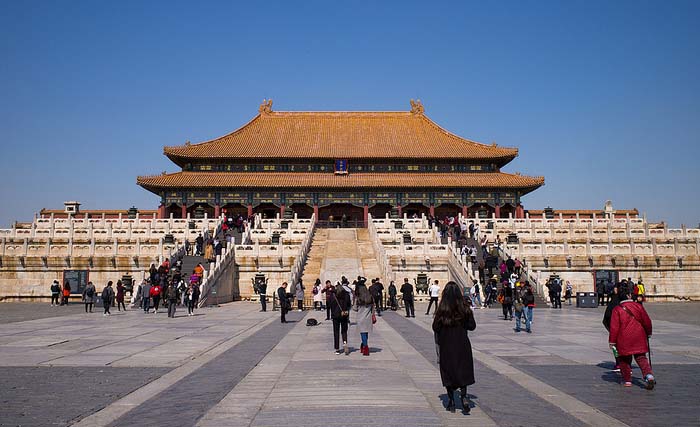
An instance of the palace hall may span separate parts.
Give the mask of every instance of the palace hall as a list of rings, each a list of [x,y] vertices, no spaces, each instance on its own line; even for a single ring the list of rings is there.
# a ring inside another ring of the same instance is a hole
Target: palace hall
[[[453,134],[428,118],[420,101],[411,101],[411,111],[363,112],[320,112],[272,111],[272,100],[264,100],[257,115],[237,130],[216,139],[199,143],[164,147],[164,154],[180,168],[179,172],[137,177],[137,184],[160,197],[159,217],[179,217],[204,213],[216,217],[222,213],[250,215],[257,212],[269,217],[294,213],[305,219],[315,214],[316,221],[327,222],[341,217],[359,226],[366,225],[369,212],[374,217],[382,217],[389,213],[443,216],[461,214],[472,217],[525,217],[521,197],[544,184],[544,178],[500,171],[518,155],[518,149],[478,143]]]

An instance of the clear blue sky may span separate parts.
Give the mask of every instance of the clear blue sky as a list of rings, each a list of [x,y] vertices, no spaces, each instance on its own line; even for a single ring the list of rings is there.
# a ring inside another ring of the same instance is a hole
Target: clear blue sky
[[[178,170],[162,153],[162,146],[201,141],[233,131],[254,116],[262,99],[273,97],[275,110],[409,110],[409,98],[421,98],[429,117],[450,131],[478,141],[518,147],[521,155],[504,170],[546,177],[546,186],[523,198],[526,208],[601,208],[607,198],[618,208],[638,208],[651,219],[696,226],[700,220],[700,1],[585,1],[441,2],[390,2],[268,1],[264,2],[114,1],[5,1],[0,4],[0,108],[2,196],[0,226],[7,226],[14,220],[28,220],[43,207],[62,208],[64,200],[80,200],[86,208],[156,208],[159,198],[135,185],[136,176]]]

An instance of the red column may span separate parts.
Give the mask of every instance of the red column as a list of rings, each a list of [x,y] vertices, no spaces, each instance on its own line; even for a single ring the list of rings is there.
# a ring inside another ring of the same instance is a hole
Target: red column
[[[435,209],[434,204],[431,203],[429,207],[429,215],[433,217],[435,216]]]
[[[496,204],[495,207],[495,216],[496,218],[500,218],[500,205]]]
[[[285,209],[285,204],[281,204],[280,207],[280,218],[283,218],[284,217]]]
[[[403,216],[402,211],[402,206],[400,205],[397,206],[398,210],[398,213],[400,218],[404,217]]]
[[[217,220],[220,217],[221,213],[221,208],[219,204],[216,204],[215,206],[215,210],[214,215]]]
[[[160,204],[159,208],[158,209],[158,218],[161,219],[165,219],[166,217],[166,208],[164,204]]]
[[[523,218],[525,217],[524,213],[524,209],[522,205],[520,204],[518,204],[516,208],[516,218]]]
[[[468,217],[468,207],[467,205],[463,205],[462,208],[462,216],[466,218]]]
[[[248,204],[247,208],[248,210],[248,217],[249,217],[253,215],[253,206],[252,204]]]
[[[318,204],[314,204],[313,207],[313,209],[315,221],[317,224],[319,220],[319,209]]]
[[[369,207],[366,203],[363,207],[363,219],[364,227],[368,227],[368,219]]]
[[[181,207],[181,217],[184,219],[188,218],[187,217],[187,205],[185,204],[184,203]]]

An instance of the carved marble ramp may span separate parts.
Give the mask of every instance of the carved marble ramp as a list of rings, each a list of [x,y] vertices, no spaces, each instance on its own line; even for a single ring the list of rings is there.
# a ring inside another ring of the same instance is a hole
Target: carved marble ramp
[[[365,262],[365,259],[373,259],[374,255],[374,251],[371,242],[367,248],[368,237],[363,241],[357,237],[364,231],[367,237],[366,229],[328,229],[325,254],[320,271],[320,277],[323,282],[330,280],[334,283],[340,280],[342,276],[345,276],[351,281],[359,275],[367,276],[368,272],[364,268],[365,265],[371,265],[371,262]],[[375,274],[374,270],[369,269],[371,274]]]

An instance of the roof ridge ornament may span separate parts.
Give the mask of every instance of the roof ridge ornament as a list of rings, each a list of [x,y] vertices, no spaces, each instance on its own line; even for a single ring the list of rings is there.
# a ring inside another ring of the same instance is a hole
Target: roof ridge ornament
[[[272,106],[273,102],[272,99],[264,99],[259,108],[259,113],[263,114],[267,114],[272,112]]]
[[[410,113],[414,114],[420,114],[420,115],[424,114],[424,107],[421,102],[420,99],[416,99],[415,102],[412,98],[410,101],[411,109]]]

